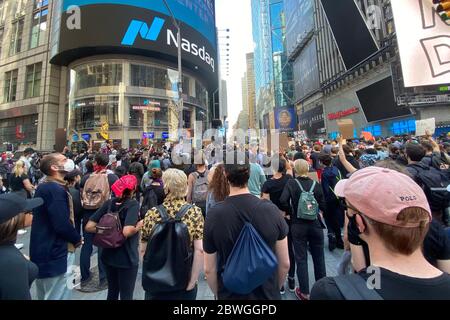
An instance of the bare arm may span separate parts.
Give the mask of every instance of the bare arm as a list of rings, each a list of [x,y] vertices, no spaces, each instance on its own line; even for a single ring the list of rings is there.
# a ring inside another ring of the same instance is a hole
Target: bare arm
[[[275,248],[275,252],[277,257],[278,263],[278,278],[279,288],[281,288],[282,287],[284,283],[290,267],[290,264],[288,250],[288,246],[287,237],[284,238],[284,239],[276,242]]]
[[[29,179],[25,179],[24,181],[23,179],[23,184],[25,189],[30,193],[32,193],[35,189],[33,185],[31,183]]]
[[[270,195],[267,193],[262,193],[262,197],[261,198],[263,199],[270,200]]]
[[[192,195],[194,183],[195,178],[194,178],[193,174],[190,174],[188,180],[187,200],[187,202],[192,203]]]
[[[348,161],[345,155],[343,148],[343,141],[341,137],[339,137],[339,154],[338,152],[339,159],[342,164],[349,173],[353,173],[358,170],[349,162]]]
[[[200,273],[202,269],[204,260],[203,244],[203,240],[194,240],[194,254],[191,278],[187,288],[186,291],[191,291],[196,285],[198,281]]]
[[[208,254],[206,252],[204,256],[205,268],[205,274],[207,282],[209,286],[215,297],[217,297],[218,291],[217,267],[217,253],[212,254]]]
[[[96,229],[97,223],[93,221],[88,221],[88,222],[85,228],[85,231],[89,233],[96,233]]]

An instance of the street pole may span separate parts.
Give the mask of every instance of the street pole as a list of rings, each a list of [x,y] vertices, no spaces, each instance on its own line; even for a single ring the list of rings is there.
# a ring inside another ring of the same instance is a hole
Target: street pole
[[[181,53],[182,55],[181,40],[181,29],[180,25],[167,2],[167,0],[163,0],[164,4],[168,10],[172,18],[174,24],[177,29],[178,33],[177,37],[178,55],[178,84],[177,82],[178,88],[178,121],[179,127],[178,125],[179,130],[183,130],[183,108],[184,108],[183,104],[182,71],[182,60]]]

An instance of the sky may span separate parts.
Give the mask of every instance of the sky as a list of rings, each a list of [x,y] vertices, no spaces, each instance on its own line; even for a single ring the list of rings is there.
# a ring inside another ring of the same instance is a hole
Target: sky
[[[251,0],[216,0],[216,25],[219,30],[219,50],[221,54],[221,65],[222,79],[227,80],[228,98],[228,119],[230,129],[234,125],[242,108],[242,93],[241,80],[246,70],[246,53],[253,52],[252,26],[251,19]],[[230,68],[229,77],[226,77],[226,48],[230,48]],[[229,33],[221,31],[223,29],[230,29]],[[224,38],[229,34],[229,39]],[[230,45],[226,46],[227,41]]]

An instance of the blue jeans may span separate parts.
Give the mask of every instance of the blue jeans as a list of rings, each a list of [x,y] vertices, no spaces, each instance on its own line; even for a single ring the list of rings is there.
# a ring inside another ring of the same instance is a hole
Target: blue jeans
[[[37,291],[37,300],[70,300],[72,295],[72,287],[69,282],[73,280],[71,277],[72,273],[72,267],[74,263],[75,259],[75,253],[68,253],[67,262],[68,265],[67,272],[58,276],[50,278],[36,279],[35,283]]]
[[[80,261],[81,281],[87,281],[90,277],[91,257],[93,250],[93,239],[95,234],[84,232],[85,227],[90,218],[92,214],[91,212],[84,214],[83,219],[83,233],[84,243],[81,249],[80,257]],[[97,260],[98,261],[99,279],[101,281],[106,279],[106,275],[104,266],[100,258],[102,249],[98,247]]]

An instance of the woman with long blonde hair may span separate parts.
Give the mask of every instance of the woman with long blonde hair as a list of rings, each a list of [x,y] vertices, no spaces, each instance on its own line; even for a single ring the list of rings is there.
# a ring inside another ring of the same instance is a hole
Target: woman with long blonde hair
[[[25,164],[23,161],[20,160],[15,163],[12,174],[10,178],[9,184],[11,192],[15,193],[24,198],[30,198],[35,189],[31,183],[27,174]]]

